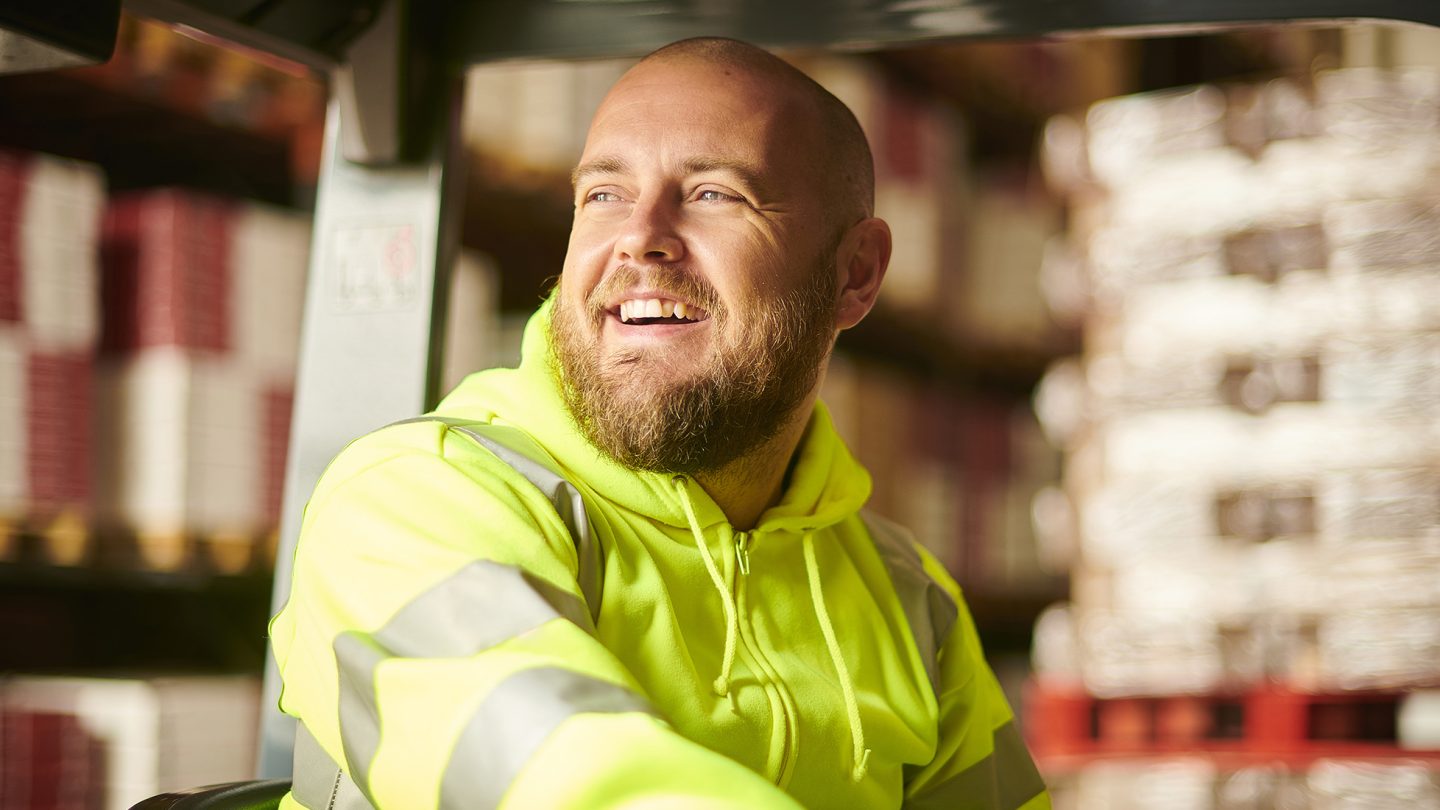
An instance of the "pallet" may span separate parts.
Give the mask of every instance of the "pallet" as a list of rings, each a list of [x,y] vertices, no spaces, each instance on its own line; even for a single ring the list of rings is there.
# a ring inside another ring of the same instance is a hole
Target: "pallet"
[[[1026,687],[1023,706],[1025,735],[1035,757],[1055,768],[1096,758],[1138,757],[1202,754],[1230,764],[1277,763],[1298,771],[1321,759],[1386,759],[1401,757],[1429,761],[1440,767],[1440,750],[1411,750],[1398,747],[1398,714],[1404,691],[1378,691],[1318,693],[1300,691],[1273,684],[1228,694],[1111,698],[1097,698],[1076,687],[1045,684],[1032,680]]]
[[[235,576],[256,574],[273,570],[275,532],[229,532],[138,531],[120,526],[94,526],[77,513],[64,513],[46,518],[0,518],[0,565],[17,572],[37,568],[65,569],[83,573],[200,576]]]
[[[208,532],[138,531],[139,532],[115,532],[108,545],[119,559],[112,558],[111,563],[144,571],[169,574],[176,573],[230,576],[271,569],[266,565],[263,547],[265,535],[259,532],[221,531]]]
[[[84,516],[72,509],[41,517],[37,515],[0,519],[0,562],[19,563],[32,560],[54,566],[71,567],[82,566],[90,560],[94,547],[94,534]]]

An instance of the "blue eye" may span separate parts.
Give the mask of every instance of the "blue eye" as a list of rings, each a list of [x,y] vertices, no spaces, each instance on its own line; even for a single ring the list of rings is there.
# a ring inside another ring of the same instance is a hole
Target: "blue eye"
[[[605,191],[598,191],[590,193],[586,198],[586,202],[598,202],[602,203],[611,202],[619,202],[621,197],[613,192]]]
[[[738,198],[720,191],[712,189],[701,190],[697,195],[697,199],[708,202],[732,202],[737,200]]]

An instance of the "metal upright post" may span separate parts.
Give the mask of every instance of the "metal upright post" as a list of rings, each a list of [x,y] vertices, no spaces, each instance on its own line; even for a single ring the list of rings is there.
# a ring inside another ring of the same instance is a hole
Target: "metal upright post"
[[[460,186],[458,121],[461,98],[457,76],[433,75],[415,96],[405,94],[417,84],[405,47],[411,35],[403,3],[393,3],[350,52],[349,63],[334,75],[318,192],[271,614],[278,612],[288,599],[291,565],[305,503],[328,461],[349,441],[390,422],[420,414],[435,404],[447,286],[457,241],[457,201],[451,197]],[[290,776],[295,721],[278,712],[279,678],[272,652],[267,658],[257,772],[262,779]]]

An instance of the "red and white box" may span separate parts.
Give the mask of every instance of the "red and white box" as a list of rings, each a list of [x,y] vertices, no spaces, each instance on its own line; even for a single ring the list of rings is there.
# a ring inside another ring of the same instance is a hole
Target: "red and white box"
[[[93,349],[98,332],[98,245],[100,221],[104,205],[104,180],[95,166],[49,156],[0,150],[0,322],[22,324],[34,343],[43,351],[70,352]]]
[[[0,706],[0,810],[90,810],[104,806],[105,789],[103,764],[104,752],[99,740],[85,730],[77,717],[72,714],[29,710]]]
[[[277,383],[292,384],[296,371],[310,247],[311,221],[308,216],[267,206],[245,203],[234,207],[230,227],[230,250],[227,273],[232,297],[228,321],[232,329],[228,344],[240,363]]]
[[[94,357],[90,351],[43,351],[26,331],[0,324],[0,518],[46,522],[64,514],[87,518],[91,508],[92,483],[91,476]]]
[[[189,353],[177,347],[158,347],[106,365],[102,373],[102,396],[107,404],[101,417],[103,495],[100,506],[106,520],[128,526],[143,535],[180,537],[189,534],[243,534],[257,530],[261,521],[261,428],[263,400],[255,379],[224,355]]]
[[[58,789],[41,781],[76,773],[101,781],[102,802],[54,805],[60,807],[100,807],[121,810],[157,793],[252,778],[260,700],[258,679],[246,676],[182,676],[139,678],[102,678],[19,676],[8,679],[0,689],[0,700],[6,712],[69,716],[68,736],[81,744],[63,746],[60,760],[51,758],[52,750],[36,750],[28,756],[40,773],[29,776],[29,791]],[[0,757],[8,777],[10,757]],[[26,745],[35,746],[34,734]],[[16,808],[37,806],[17,803]]]
[[[104,178],[95,166],[45,155],[0,150],[0,521],[29,522],[44,530],[59,515],[84,518],[90,511],[90,449],[94,352],[99,331],[98,268],[99,226],[104,203]]]
[[[235,203],[188,191],[167,189],[124,194],[112,199],[105,215],[102,246],[105,318],[102,345],[106,353],[124,353],[157,346],[175,346],[221,352],[231,349],[232,282],[230,276],[230,257]]]
[[[106,299],[102,396],[108,404],[101,415],[102,514],[107,522],[129,527],[142,538],[171,538],[175,549],[184,548],[183,536],[196,536],[238,547],[271,529],[278,520],[309,256],[310,220],[306,215],[174,189],[129,194],[116,198],[107,212],[104,250]]]

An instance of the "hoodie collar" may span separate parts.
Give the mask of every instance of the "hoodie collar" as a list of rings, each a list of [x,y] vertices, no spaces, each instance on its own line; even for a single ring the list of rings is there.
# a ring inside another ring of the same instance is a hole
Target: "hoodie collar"
[[[555,298],[551,295],[527,324],[522,344],[522,360],[518,369],[492,369],[472,374],[442,401],[436,412],[446,416],[506,424],[523,430],[553,457],[567,477],[617,505],[675,527],[684,528],[690,525],[671,475],[634,470],[620,464],[586,439],[566,406],[560,391],[549,345],[549,323]],[[813,531],[835,523],[857,512],[868,498],[872,487],[868,473],[854,460],[836,432],[825,406],[818,401],[800,444],[796,463],[779,502],[762,514],[755,531]],[[697,521],[704,529],[727,521],[722,511],[692,478],[686,483]]]

